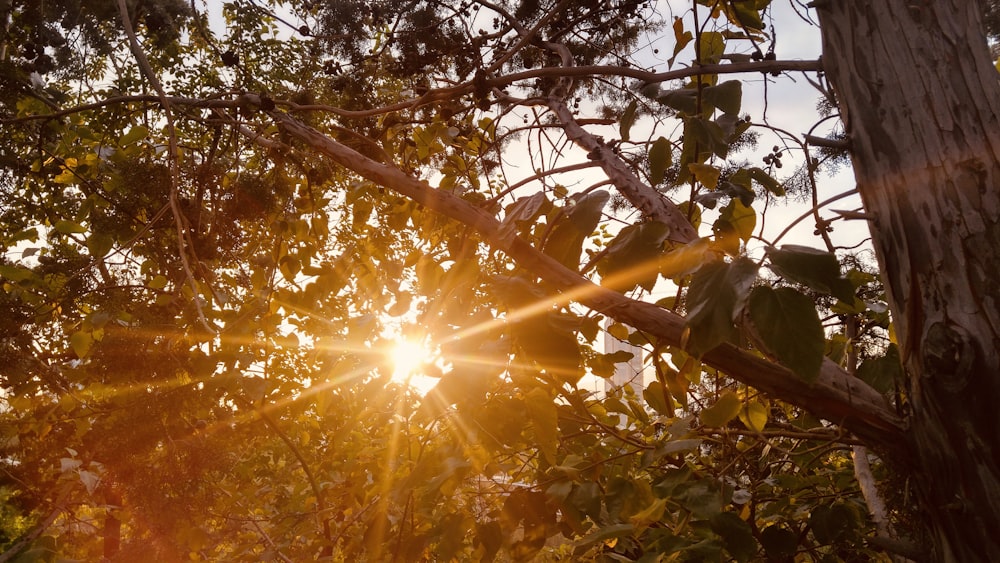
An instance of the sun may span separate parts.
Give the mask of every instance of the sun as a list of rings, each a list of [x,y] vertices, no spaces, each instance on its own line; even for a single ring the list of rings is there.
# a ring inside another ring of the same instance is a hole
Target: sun
[[[421,375],[427,365],[434,361],[433,353],[424,343],[406,338],[399,338],[390,349],[389,357],[393,365],[393,379],[400,382],[405,382],[416,376]]]

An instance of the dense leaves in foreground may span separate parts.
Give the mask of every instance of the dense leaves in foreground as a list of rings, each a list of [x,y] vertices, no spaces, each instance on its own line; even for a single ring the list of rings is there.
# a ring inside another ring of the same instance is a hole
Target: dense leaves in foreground
[[[0,291],[0,508],[2,560],[447,561],[451,560],[786,561],[885,560],[867,541],[876,533],[856,477],[857,455],[871,461],[877,481],[893,479],[875,453],[859,448],[851,429],[742,383],[709,360],[718,346],[742,345],[749,357],[782,365],[786,376],[814,383],[831,360],[886,398],[886,410],[905,409],[900,366],[879,284],[863,256],[834,251],[831,214],[818,209],[816,249],[762,239],[765,212],[789,197],[817,199],[815,180],[828,158],[744,111],[741,82],[694,66],[774,60],[767,0],[696,3],[675,14],[652,2],[469,1],[226,3],[217,22],[194,3],[157,1],[72,3],[13,1],[2,41]],[[676,342],[614,318],[615,311],[574,303],[608,291],[687,316]],[[420,370],[436,383],[424,394],[394,376],[390,350],[404,338],[425,344],[431,354]],[[631,342],[650,376],[634,385],[594,394],[590,380],[610,378],[634,353],[605,351],[604,338]],[[907,519],[906,490],[886,493],[896,523]],[[601,281],[571,293],[553,272]],[[764,135],[778,144],[762,162],[754,151]],[[123,17],[139,42],[132,48]]]

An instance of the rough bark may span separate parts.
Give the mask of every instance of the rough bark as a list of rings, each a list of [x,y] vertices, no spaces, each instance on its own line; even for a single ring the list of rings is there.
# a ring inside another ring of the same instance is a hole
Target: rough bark
[[[864,1],[815,1],[823,33],[824,67],[837,96],[849,137],[858,188],[868,214],[907,374],[912,415],[912,480],[936,550],[934,561],[1000,561],[1000,405],[1000,177],[1000,76],[992,65],[981,25],[982,4],[965,0],[876,0]]]

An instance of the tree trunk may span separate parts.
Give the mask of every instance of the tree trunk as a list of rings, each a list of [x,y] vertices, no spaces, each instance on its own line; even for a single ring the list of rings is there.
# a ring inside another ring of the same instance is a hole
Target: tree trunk
[[[819,0],[813,3],[819,13],[823,39],[825,71],[836,93],[849,137],[857,185],[867,211],[906,371],[912,408],[910,477],[939,561],[1000,561],[1000,375],[1000,75],[992,65],[981,24],[982,4],[965,0]]]

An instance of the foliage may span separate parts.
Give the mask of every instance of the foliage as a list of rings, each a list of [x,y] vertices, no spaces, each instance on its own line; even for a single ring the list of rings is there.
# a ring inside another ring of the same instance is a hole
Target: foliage
[[[723,80],[721,62],[773,60],[768,1],[697,2],[669,18],[658,4],[636,0],[594,1],[226,2],[219,26],[184,2],[127,2],[142,50],[166,92],[159,95],[133,54],[115,2],[91,0],[77,3],[13,2],[4,37],[2,120],[0,351],[3,543],[6,548],[40,527],[21,558],[49,544],[60,557],[84,560],[402,560],[878,560],[886,557],[865,542],[874,532],[850,459],[857,434],[790,392],[771,396],[715,362],[712,351],[735,346],[793,379],[816,382],[825,358],[858,375],[901,410],[901,370],[878,280],[857,256],[765,240],[764,215],[785,197],[778,146],[759,167],[742,157],[769,128],[748,116],[740,80]],[[429,342],[437,356],[423,368],[437,383],[423,394],[394,379],[388,352],[403,335]],[[658,314],[686,313],[673,340],[586,300],[602,292],[585,277],[631,303],[656,302]],[[637,389],[589,392],[583,378],[608,379],[629,354],[604,352],[604,334],[637,345],[653,377]],[[812,173],[826,162],[785,142]],[[644,47],[653,38],[671,42],[670,60]],[[648,57],[674,72],[652,73]]]

